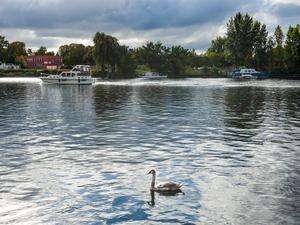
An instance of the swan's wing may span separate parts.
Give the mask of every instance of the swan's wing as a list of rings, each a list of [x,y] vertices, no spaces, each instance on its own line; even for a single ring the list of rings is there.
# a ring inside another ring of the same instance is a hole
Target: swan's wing
[[[180,189],[181,187],[181,185],[176,183],[171,182],[167,182],[169,183],[162,184],[158,186],[157,185],[157,189],[164,190],[169,191],[167,190],[171,191],[175,191]]]

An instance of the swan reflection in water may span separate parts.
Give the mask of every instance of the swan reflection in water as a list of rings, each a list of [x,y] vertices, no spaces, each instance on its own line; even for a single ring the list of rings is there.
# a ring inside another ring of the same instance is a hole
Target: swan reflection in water
[[[185,193],[184,192],[180,190],[181,191],[173,192],[158,192],[160,196],[176,196],[180,194],[185,195]],[[150,201],[147,201],[147,204],[150,206],[154,207],[155,205],[155,192],[154,190],[150,190]]]

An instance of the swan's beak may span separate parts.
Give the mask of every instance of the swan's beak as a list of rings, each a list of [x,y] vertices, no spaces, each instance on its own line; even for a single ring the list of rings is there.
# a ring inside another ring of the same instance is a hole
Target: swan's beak
[[[151,171],[150,171],[146,174],[151,174]]]

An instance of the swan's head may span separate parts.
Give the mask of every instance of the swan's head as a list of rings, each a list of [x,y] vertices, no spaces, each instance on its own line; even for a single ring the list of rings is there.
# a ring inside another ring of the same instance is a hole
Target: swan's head
[[[151,170],[147,173],[150,174],[155,175],[156,173],[154,169]]]

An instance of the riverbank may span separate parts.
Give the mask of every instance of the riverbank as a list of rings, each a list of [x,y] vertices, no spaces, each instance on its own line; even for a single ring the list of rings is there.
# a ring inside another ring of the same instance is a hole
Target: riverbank
[[[28,69],[21,69],[19,70],[0,70],[0,78],[3,77],[7,78],[10,77],[40,77],[42,72],[43,73],[54,74],[58,74],[65,70],[61,69],[62,70],[44,70],[38,69],[40,70]],[[103,73],[96,71],[92,71],[92,77],[98,78],[115,79],[129,79],[141,77],[143,73]],[[187,72],[187,73],[177,75],[169,76],[171,78],[226,78],[227,76],[226,74],[222,73],[203,72],[199,73],[191,73]]]
[[[11,77],[14,78],[21,77],[19,78],[26,77],[40,77],[41,73],[58,74],[65,70],[64,69],[56,70],[44,70],[38,69],[40,70],[28,69],[21,69],[19,70],[0,70],[0,78],[7,78]],[[224,73],[225,72],[208,71],[204,71],[196,73],[196,72],[191,73],[190,71],[187,71],[187,73],[170,76],[168,77],[171,78],[177,78],[175,79],[182,78],[228,78],[228,74]],[[93,71],[95,72],[92,73],[92,77],[96,78],[117,79],[128,79],[137,78],[143,76],[140,74],[135,74],[117,73],[113,73],[105,74]],[[275,73],[277,74],[270,74],[270,79],[283,79],[300,80],[300,74],[281,74]]]
[[[20,69],[18,70],[0,70],[0,78],[3,77],[7,78],[8,77],[40,77],[41,75],[41,73],[46,73],[57,74],[63,71],[64,70],[50,70],[32,69]]]

